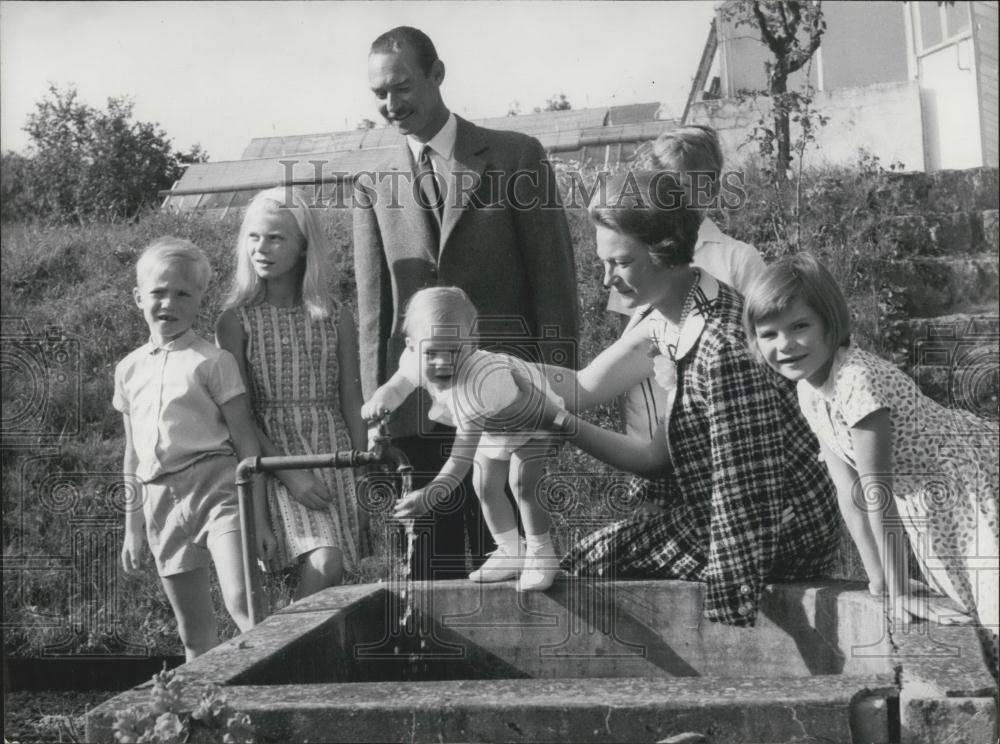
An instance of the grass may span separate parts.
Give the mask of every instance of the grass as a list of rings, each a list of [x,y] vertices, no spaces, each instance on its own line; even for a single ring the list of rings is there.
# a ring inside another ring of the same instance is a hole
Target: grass
[[[208,253],[216,275],[194,330],[211,339],[230,269],[238,219],[155,213],[128,224],[49,227],[38,225],[3,225],[0,309],[4,318],[4,348],[16,366],[4,368],[3,399],[6,410],[24,409],[25,393],[41,389],[44,404],[24,414],[18,437],[5,436],[2,475],[5,652],[10,655],[81,652],[179,654],[173,617],[152,568],[135,578],[109,571],[118,564],[122,524],[116,501],[123,440],[120,417],[111,407],[113,365],[147,337],[142,320],[131,299],[135,258],[154,237],[170,234],[191,239]],[[810,175],[813,197],[803,219],[804,244],[823,256],[841,279],[859,319],[856,337],[861,346],[884,351],[886,334],[879,324],[886,314],[878,306],[878,246],[872,242],[872,221],[861,208],[871,184],[862,175],[839,171]],[[600,286],[601,268],[594,255],[593,231],[581,210],[569,210],[568,217],[576,252],[581,318],[581,360],[588,361],[617,337],[617,322],[604,311],[607,294]],[[770,258],[791,250],[790,243],[775,226],[775,214],[788,214],[788,199],[750,181],[748,192],[763,195],[741,210],[717,216],[727,233],[758,244]],[[578,451],[565,447],[550,472],[567,474],[577,505],[597,523],[609,516],[601,500],[615,472]],[[350,307],[354,294],[349,212],[330,210],[320,214],[334,247],[334,282]],[[387,574],[384,539],[353,581],[374,580]],[[838,576],[861,578],[854,547],[846,540],[840,552]],[[587,416],[605,427],[617,427],[617,411],[610,405]],[[556,518],[556,547],[565,550],[571,537],[567,520]],[[287,602],[288,587],[274,579],[267,587],[274,604]],[[73,551],[84,565],[103,565],[103,570],[71,571]],[[37,361],[34,371],[22,369],[26,357]],[[14,337],[27,326],[30,336]],[[236,632],[230,623],[222,632]]]
[[[85,742],[85,716],[88,710],[97,706],[118,693],[105,691],[59,692],[32,691],[28,692],[9,692],[4,694],[4,740],[16,744],[68,742]]]

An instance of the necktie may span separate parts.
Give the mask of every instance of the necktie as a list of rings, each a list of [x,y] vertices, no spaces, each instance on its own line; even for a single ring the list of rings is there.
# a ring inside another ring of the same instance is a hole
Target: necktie
[[[431,149],[430,145],[424,145],[420,152],[417,167],[417,173],[424,199],[423,204],[429,207],[440,227],[442,217],[443,204],[437,179],[430,156]]]

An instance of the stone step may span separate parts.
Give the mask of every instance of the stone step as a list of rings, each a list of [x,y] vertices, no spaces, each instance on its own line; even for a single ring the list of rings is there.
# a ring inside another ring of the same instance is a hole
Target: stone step
[[[998,186],[998,170],[994,168],[974,168],[962,170],[943,170],[930,173],[916,172],[886,173],[883,184],[872,191],[872,200],[878,207],[888,212],[901,213],[946,213],[970,210],[996,210],[1000,201],[1000,190]]]
[[[905,322],[902,329],[906,352],[897,360],[916,381],[924,393],[944,406],[969,410],[984,418],[995,421],[1000,420],[1000,330],[1000,313],[994,303],[993,307],[980,307],[976,312],[927,318],[915,318]]]
[[[871,237],[883,245],[891,245],[903,256],[951,256],[973,254],[991,254],[996,259],[1000,237],[998,230],[998,210],[994,209],[970,211],[966,210],[949,213],[928,212],[921,214],[902,214],[887,216],[882,219]]]
[[[848,676],[827,675],[784,680],[763,678],[619,679],[538,679],[309,685],[308,695],[297,696],[297,686],[288,686],[277,700],[272,687],[243,687],[239,708],[252,719],[257,735],[267,740],[295,741],[526,742],[655,742],[683,734],[700,734],[713,744],[757,744],[787,742],[889,742],[889,700],[898,696],[891,675]],[[365,701],[382,700],[377,707]]]
[[[1000,289],[1000,267],[995,257],[978,255],[965,257],[916,257],[892,262],[883,268],[887,281],[903,289],[904,311],[912,317],[931,318],[940,315],[966,312],[970,309],[996,307]]]

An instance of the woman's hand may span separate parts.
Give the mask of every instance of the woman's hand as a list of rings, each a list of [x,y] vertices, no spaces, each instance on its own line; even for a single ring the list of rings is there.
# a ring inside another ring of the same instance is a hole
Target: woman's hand
[[[512,366],[510,371],[518,389],[518,396],[511,404],[485,421],[485,430],[505,432],[512,421],[519,422],[524,429],[523,422],[537,422],[538,428],[545,430],[551,426],[553,420],[562,409],[557,405],[541,390],[516,366]]]
[[[289,471],[279,471],[278,477],[287,488],[291,497],[304,506],[311,509],[317,510],[326,508],[331,500],[331,496],[322,481],[312,473],[307,471]]]

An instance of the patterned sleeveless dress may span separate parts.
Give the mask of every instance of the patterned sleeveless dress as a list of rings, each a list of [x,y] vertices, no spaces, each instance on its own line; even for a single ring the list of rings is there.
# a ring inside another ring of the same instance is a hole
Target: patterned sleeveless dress
[[[236,310],[247,339],[246,348],[252,408],[258,423],[279,451],[286,455],[320,454],[352,448],[348,430],[340,410],[336,323],[340,308],[334,305],[330,317],[322,321],[312,321],[301,305],[286,308],[260,303]],[[301,556],[319,547],[338,547],[343,551],[345,569],[356,568],[359,558],[357,512],[353,471],[349,469],[318,469],[313,471],[333,496],[328,509],[312,510],[294,500],[280,481],[272,475],[266,476],[268,510],[278,544],[277,557],[270,569],[278,569],[291,565]]]
[[[837,456],[852,467],[857,467],[851,429],[875,410],[888,409],[892,417],[893,494],[899,514],[924,577],[934,590],[955,600],[995,634],[1000,623],[1000,583],[996,566],[1000,549],[1000,522],[998,516],[1000,485],[1000,453],[996,424],[967,411],[945,408],[922,394],[914,381],[892,363],[854,346],[837,350],[828,379],[819,389],[800,381],[797,386],[801,410],[817,437]]]

